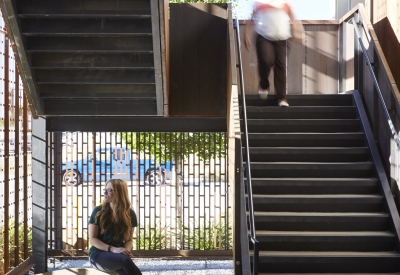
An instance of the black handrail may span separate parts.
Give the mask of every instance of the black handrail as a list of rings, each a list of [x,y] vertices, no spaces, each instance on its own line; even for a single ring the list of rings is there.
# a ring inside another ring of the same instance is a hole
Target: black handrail
[[[245,171],[247,182],[248,207],[249,211],[250,237],[254,247],[253,256],[253,275],[258,275],[258,267],[259,253],[258,242],[256,238],[255,225],[254,221],[253,198],[251,179],[250,162],[249,143],[248,138],[247,119],[246,106],[244,85],[242,65],[240,35],[238,19],[234,19],[235,24],[237,45],[238,57],[238,64],[240,80],[240,89],[242,97],[242,107],[243,121],[244,139],[246,158],[246,164]],[[241,163],[241,168],[243,165]]]
[[[363,52],[363,54],[365,58],[374,83],[374,85],[376,89],[382,106],[388,123],[390,129],[395,142],[397,146],[398,150],[400,150],[400,142],[399,138],[389,114],[381,91],[376,77],[374,72],[368,55],[361,37],[360,32],[359,32],[357,23],[354,17],[349,20],[350,21],[351,21],[353,25],[359,42]]]

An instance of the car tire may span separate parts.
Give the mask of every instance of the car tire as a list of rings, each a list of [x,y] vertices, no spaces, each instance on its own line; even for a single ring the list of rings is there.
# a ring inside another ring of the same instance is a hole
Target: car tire
[[[63,172],[62,180],[63,184],[73,186],[77,186],[81,184],[82,182],[82,177],[79,171],[75,169],[67,171],[65,169]],[[69,171],[70,175],[68,173]]]
[[[162,173],[161,174],[157,171],[151,170],[153,171],[150,171],[147,177],[147,182],[148,180],[149,185],[160,185],[164,183],[164,177]]]

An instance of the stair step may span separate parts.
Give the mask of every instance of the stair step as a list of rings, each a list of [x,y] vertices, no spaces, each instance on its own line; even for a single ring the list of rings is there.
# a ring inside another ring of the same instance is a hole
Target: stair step
[[[376,194],[378,191],[378,180],[375,178],[252,178],[252,186],[253,194],[327,194]]]
[[[359,147],[366,146],[365,136],[363,132],[354,132],[350,133],[249,133],[249,146],[252,147]]]
[[[33,53],[31,56],[31,66],[36,69],[40,68],[44,69],[45,68],[51,69],[56,68],[70,69],[77,68],[85,68],[89,69],[98,68],[135,68],[150,67],[154,68],[154,59],[153,54],[146,53],[138,54],[92,54],[75,54],[71,53],[67,54],[55,53]],[[114,89],[114,91],[120,91],[119,86],[118,89]]]
[[[347,94],[339,95],[319,95],[315,94],[313,95],[287,95],[287,99],[291,107],[300,106],[353,106],[353,100],[352,95]],[[273,106],[277,108],[282,108],[277,106],[277,99],[275,95],[268,95],[267,100],[261,100],[258,95],[246,95],[246,106]],[[240,105],[242,105],[241,101],[241,97],[239,97]]]
[[[352,213],[332,212],[328,213],[324,212],[268,212],[254,211],[254,218],[257,230],[286,231],[387,231],[389,223],[389,215],[383,212],[367,213]]]
[[[374,252],[368,252],[330,251],[331,252],[317,251],[313,252],[309,251],[259,251],[259,270],[266,272],[277,272],[281,273],[288,272],[298,272],[300,269],[302,273],[331,272],[378,272],[382,275],[382,272],[397,272],[400,268],[400,254],[394,251]],[[251,263],[253,258],[251,255]]]
[[[248,119],[247,121],[248,131],[251,133],[284,133],[288,132],[305,133],[332,133],[353,132],[362,131],[361,122],[357,119],[287,119]]]
[[[119,18],[117,17],[110,18],[106,17],[104,18],[98,17],[84,18],[80,17],[76,18],[44,17],[46,18],[25,18],[21,19],[21,28],[23,35],[33,36],[32,35],[50,36],[57,35],[103,35],[122,35],[145,34],[152,35],[151,22],[150,17]]]
[[[357,114],[355,106],[316,106],[312,107],[306,106],[296,106],[288,108],[278,108],[267,106],[247,106],[246,111],[248,119],[288,119],[292,118],[301,119],[357,119]]]
[[[134,37],[27,37],[27,45],[26,47],[28,51],[85,51],[89,52],[102,51],[153,51],[152,36],[136,36]]]
[[[60,14],[95,14],[98,16],[101,14],[129,15],[146,13],[151,15],[150,1],[94,1],[87,0],[81,1],[54,1],[42,0],[38,1],[24,0],[20,0],[18,4],[18,12],[25,15],[32,14],[45,14],[49,15]]]
[[[374,164],[370,162],[344,163],[338,163],[328,162],[324,163],[312,162],[303,163],[297,162],[251,162],[250,166],[252,178],[263,178],[267,177],[276,178],[280,177],[319,178],[333,177],[342,178],[349,178],[353,177],[358,178],[369,178],[374,176]]]
[[[118,69],[114,70],[110,69],[90,70],[84,69],[70,69],[54,70],[56,69],[48,70],[36,70],[36,75],[37,83],[43,84],[46,83],[55,83],[59,82],[64,83],[92,83],[90,84],[99,83],[122,83],[126,84],[131,83],[155,83],[154,70],[147,68],[143,70],[142,69],[132,68],[129,70],[124,70]]]
[[[383,197],[379,195],[351,195],[347,194],[331,195],[261,195],[253,193],[253,206],[255,211],[284,212],[378,212],[382,210],[383,202]]]
[[[259,243],[259,250],[286,251],[369,251],[388,251],[395,250],[395,243],[396,235],[388,231],[368,231],[346,232],[336,232],[328,231],[320,232],[298,231],[256,231],[256,238]],[[251,243],[250,241],[251,249],[253,249],[252,241]]]
[[[369,148],[365,147],[257,147],[253,148],[250,148],[250,160],[257,162],[267,162],[271,161],[280,162],[311,162],[315,161],[322,162],[353,162],[368,161],[370,158],[370,153]]]

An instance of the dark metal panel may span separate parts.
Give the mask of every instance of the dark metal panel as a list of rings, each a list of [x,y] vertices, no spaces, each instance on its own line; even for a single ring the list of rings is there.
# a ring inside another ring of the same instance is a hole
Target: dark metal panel
[[[12,43],[12,47],[14,52],[16,61],[18,64],[19,69],[26,90],[25,91],[30,105],[35,106],[32,109],[32,115],[35,119],[39,115],[43,114],[43,102],[37,94],[32,72],[30,68],[29,59],[28,55],[25,51],[26,46],[19,30],[19,26],[17,20],[17,16],[14,8],[15,0],[6,0],[0,2],[1,11],[6,24],[8,35]]]
[[[150,1],[92,1],[86,1],[66,0],[62,1],[42,0],[38,1],[26,0],[20,0],[18,3],[18,14],[42,14],[46,15],[57,14],[80,14],[78,15],[87,14],[119,14],[123,15],[130,14],[150,14]]]
[[[115,53],[111,54],[101,53],[89,53],[85,54],[73,53],[42,53],[38,52],[31,54],[31,60],[32,68],[105,68],[153,68],[154,64],[153,55],[150,53]]]
[[[36,81],[38,84],[49,83],[72,83],[83,84],[87,83],[94,84],[104,83],[123,84],[145,84],[154,83],[154,71],[151,69],[125,69],[117,70],[109,69],[99,70],[77,69],[37,69],[36,72]]]
[[[227,41],[228,37],[226,4],[176,4],[170,3],[170,77],[169,104],[171,116],[180,115],[226,115],[227,72]],[[225,13],[225,17],[220,17],[223,10]]]
[[[88,116],[92,115],[95,116],[102,115],[106,116],[143,115],[157,115],[155,99],[124,99],[119,100],[114,98],[100,100],[93,99],[71,100],[67,101],[63,100],[50,99],[46,100],[45,111],[47,115],[59,115],[63,116],[68,115],[83,116],[87,115]]]
[[[66,116],[64,117],[48,117],[46,127],[47,131],[66,131],[99,132],[104,131],[125,132],[123,131],[132,132],[226,132],[226,118],[220,117],[197,117],[187,118],[171,117],[167,118],[159,117],[71,117]]]
[[[154,98],[155,94],[155,84],[114,84],[116,83],[108,84],[85,84],[63,83],[62,85],[58,84],[40,84],[38,87],[41,97],[45,99],[48,98],[85,98]]]
[[[149,35],[139,35],[134,37],[27,37],[26,49],[30,52],[35,51],[66,52],[129,52],[139,52],[143,51],[148,52],[152,52],[152,37]]]
[[[35,273],[42,273],[47,271],[47,211],[48,207],[47,186],[47,151],[46,122],[45,118],[39,118],[32,121],[32,155],[36,156],[32,160],[32,194],[33,198],[32,209],[32,245],[33,243],[32,251],[32,255],[35,266]]]

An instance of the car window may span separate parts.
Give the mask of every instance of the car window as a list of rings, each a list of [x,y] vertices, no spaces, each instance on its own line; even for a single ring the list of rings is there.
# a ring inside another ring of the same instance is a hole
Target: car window
[[[97,151],[96,154],[96,161],[101,161],[110,160],[110,151],[108,150],[100,150],[102,151]]]
[[[116,148],[113,152],[114,160],[125,160],[126,158],[126,153],[127,153],[125,149],[121,148]]]

